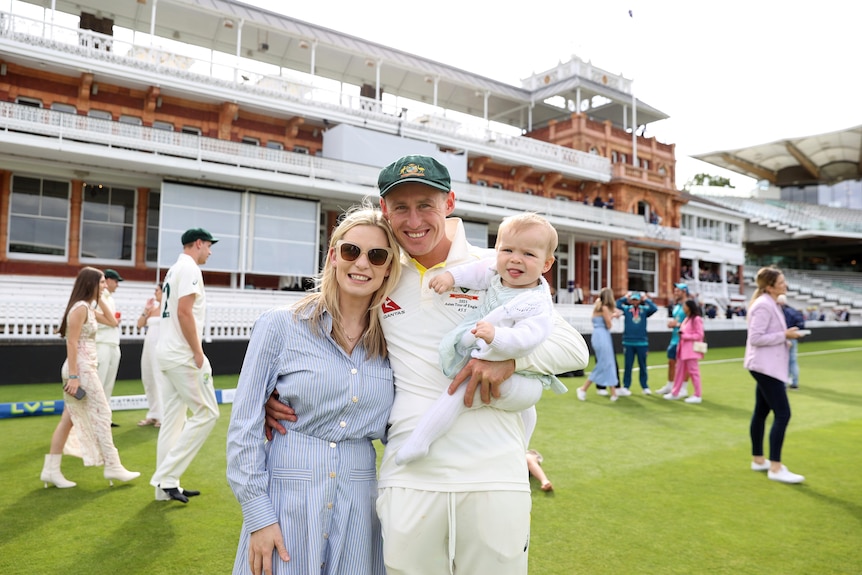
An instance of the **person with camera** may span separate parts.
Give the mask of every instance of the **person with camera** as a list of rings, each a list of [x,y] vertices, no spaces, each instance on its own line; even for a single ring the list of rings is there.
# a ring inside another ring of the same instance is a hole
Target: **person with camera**
[[[648,349],[647,319],[657,311],[656,305],[642,292],[628,292],[626,295],[616,301],[616,307],[623,312],[624,320],[624,329],[622,342],[624,353],[624,366],[623,387],[617,390],[617,396],[631,396],[632,373],[635,356],[637,356],[639,368],[639,381],[644,395],[651,395],[651,391],[648,385],[648,375],[646,362]]]

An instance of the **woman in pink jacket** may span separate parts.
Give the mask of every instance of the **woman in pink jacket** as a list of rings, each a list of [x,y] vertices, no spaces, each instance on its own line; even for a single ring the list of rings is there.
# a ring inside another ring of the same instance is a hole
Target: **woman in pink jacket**
[[[757,471],[768,471],[768,479],[786,483],[801,483],[805,477],[791,472],[781,462],[781,454],[786,428],[792,415],[785,386],[788,376],[789,348],[788,340],[801,338],[797,327],[787,328],[784,314],[776,300],[779,295],[786,293],[787,287],[784,276],[778,268],[769,267],[759,269],[756,278],[757,288],[749,305],[747,338],[744,365],[756,381],[756,399],[750,427],[753,460],[750,469]],[[765,460],[763,446],[766,419],[771,410],[774,418],[769,437],[770,459]]]
[[[694,395],[685,399],[685,403],[696,404],[702,403],[702,388],[698,360],[703,358],[703,353],[695,352],[693,348],[694,342],[704,341],[704,325],[700,308],[695,300],[689,299],[682,304],[686,315],[680,327],[680,339],[677,350],[676,357],[677,364],[674,384],[671,392],[664,395],[664,399],[676,400],[686,379],[690,376],[694,387]]]

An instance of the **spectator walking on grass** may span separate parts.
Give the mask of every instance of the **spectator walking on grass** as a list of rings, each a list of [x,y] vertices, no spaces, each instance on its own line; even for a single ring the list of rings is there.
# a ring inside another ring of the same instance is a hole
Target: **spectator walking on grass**
[[[657,393],[663,396],[671,392],[674,386],[677,362],[677,352],[680,340],[680,327],[687,316],[684,307],[684,303],[689,294],[687,283],[675,283],[673,291],[673,301],[669,307],[671,317],[666,325],[672,329],[671,337],[667,350],[668,372],[666,385],[659,389]],[[679,395],[683,397],[688,395],[684,385],[679,391]]]
[[[61,488],[72,488],[77,484],[66,479],[60,469],[63,452],[82,457],[85,466],[104,465],[104,477],[113,484],[113,480],[129,481],[138,477],[140,473],[127,470],[123,466],[113,440],[111,428],[111,410],[98,374],[96,343],[97,324],[102,323],[109,326],[117,326],[117,320],[100,294],[106,289],[105,277],[100,270],[87,266],[78,273],[58,331],[66,341],[66,359],[61,368],[64,396],[64,407],[61,418],[53,434],[49,451],[40,477],[47,489],[49,483]],[[103,312],[98,314],[94,311],[97,306]]]
[[[578,400],[586,401],[586,393],[592,383],[602,386],[610,391],[610,401],[617,401],[616,386],[618,382],[618,376],[612,339],[610,332],[613,318],[621,316],[622,312],[615,307],[612,289],[603,287],[594,305],[592,316],[593,332],[591,338],[591,343],[596,359],[595,369],[590,373],[585,384],[576,390]]]
[[[776,299],[787,291],[787,284],[781,271],[773,267],[766,267],[759,270],[756,276],[756,289],[749,305],[748,326],[744,366],[756,381],[755,404],[750,426],[752,456],[751,469],[757,471],[768,471],[768,479],[786,483],[801,483],[805,476],[790,472],[782,462],[782,451],[786,431],[791,415],[791,411],[786,389],[789,361],[789,341],[801,337],[796,326],[787,327],[786,319]],[[764,458],[763,444],[766,420],[771,411],[774,417],[769,436],[769,461]]]
[[[690,376],[694,387],[694,395],[685,399],[685,403],[698,404],[702,402],[702,388],[698,361],[703,358],[703,354],[694,350],[694,343],[704,341],[704,327],[701,310],[696,301],[688,298],[683,305],[685,317],[680,326],[678,349],[676,353],[676,366],[674,386],[671,391],[663,396],[665,399],[674,400],[679,399],[686,379]]]

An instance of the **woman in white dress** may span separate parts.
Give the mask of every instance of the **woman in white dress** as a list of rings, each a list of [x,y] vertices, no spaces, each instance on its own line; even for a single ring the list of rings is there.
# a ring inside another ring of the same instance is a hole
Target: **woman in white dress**
[[[159,390],[163,376],[156,358],[156,349],[160,328],[162,287],[159,283],[155,288],[154,297],[147,300],[144,310],[137,319],[137,328],[147,327],[141,357],[141,377],[148,404],[148,411],[145,418],[138,422],[138,426],[147,426],[152,425],[158,428],[161,424],[161,406]]]
[[[113,484],[113,480],[128,481],[138,477],[140,473],[126,470],[121,463],[118,452],[113,442],[111,427],[111,409],[98,376],[95,337],[98,322],[111,326],[117,326],[117,320],[99,294],[106,288],[104,275],[100,270],[86,266],[78,274],[58,332],[66,341],[67,358],[61,369],[64,393],[64,407],[61,418],[53,434],[49,452],[46,456],[41,478],[47,488],[49,483],[61,488],[73,487],[77,484],[66,479],[60,469],[61,459],[64,452],[82,457],[86,466],[104,465],[104,477]],[[94,309],[97,304],[103,313],[96,314]]]

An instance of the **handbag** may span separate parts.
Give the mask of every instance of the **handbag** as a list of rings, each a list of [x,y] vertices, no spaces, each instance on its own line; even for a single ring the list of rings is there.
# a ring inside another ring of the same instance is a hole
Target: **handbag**
[[[693,351],[702,354],[706,354],[708,350],[708,344],[703,341],[697,341],[693,343]]]

